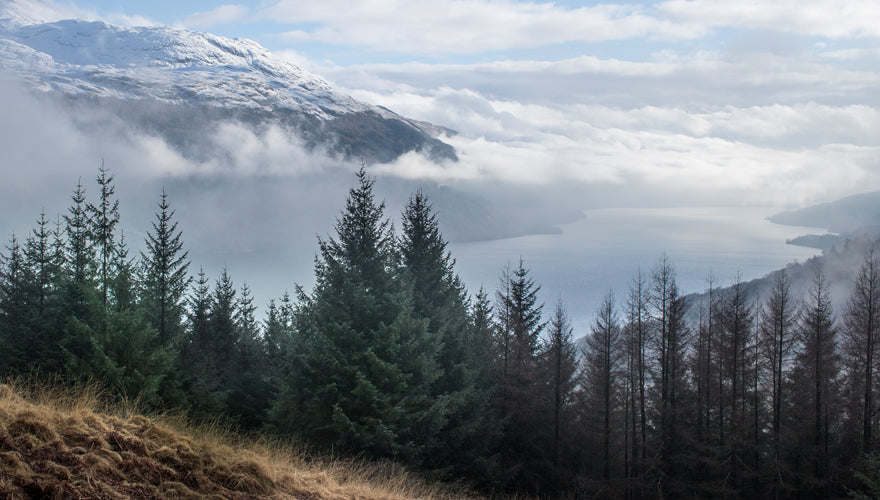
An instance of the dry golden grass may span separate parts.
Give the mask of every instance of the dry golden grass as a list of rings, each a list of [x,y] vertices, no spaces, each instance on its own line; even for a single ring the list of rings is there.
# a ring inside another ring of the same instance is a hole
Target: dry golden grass
[[[216,426],[191,427],[181,417],[165,416],[149,418],[136,414],[130,406],[120,405],[110,408],[102,403],[97,391],[86,389],[73,393],[62,390],[16,384],[0,384],[0,498],[79,498],[86,499],[161,498],[201,499],[357,499],[370,500],[474,498],[463,491],[425,484],[393,465],[380,466],[359,462],[313,458],[294,446],[236,436]]]

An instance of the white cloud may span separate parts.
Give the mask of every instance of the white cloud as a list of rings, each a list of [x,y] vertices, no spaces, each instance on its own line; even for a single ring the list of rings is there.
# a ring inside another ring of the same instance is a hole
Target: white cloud
[[[160,26],[156,22],[144,16],[123,14],[119,12],[100,13],[96,11],[79,7],[70,2],[64,3],[48,0],[3,0],[8,3],[0,8],[0,17],[7,15],[26,24],[53,22],[69,19],[78,19],[90,21],[101,21],[124,26]]]
[[[182,22],[186,26],[203,29],[222,24],[245,21],[250,13],[250,8],[243,5],[233,4],[226,4],[217,7],[211,11],[194,13],[186,17]]]
[[[658,11],[680,21],[704,27],[728,27],[771,30],[837,39],[846,38],[880,38],[880,3],[873,0],[738,0],[734,2],[723,0],[670,0],[657,5]]]
[[[367,66],[355,68],[327,68],[332,80],[367,86],[368,90],[349,89],[355,97],[385,106],[407,116],[451,127],[461,134],[445,139],[459,151],[460,165],[438,167],[413,155],[381,169],[383,173],[453,182],[463,179],[484,179],[525,185],[575,182],[602,186],[624,193],[638,185],[657,193],[670,193],[663,202],[682,202],[682,193],[709,201],[800,204],[880,187],[880,166],[873,155],[880,153],[880,109],[863,100],[878,83],[878,74],[865,71],[837,71],[833,65],[763,55],[773,65],[752,65],[753,59],[700,54],[691,59],[663,55],[654,62],[632,66],[599,60],[503,64]],[[454,82],[467,86],[458,88],[443,84],[431,88],[431,82]],[[853,96],[838,96],[841,88],[853,88]]]
[[[466,54],[500,50],[530,48],[574,42],[589,42],[638,38],[677,39],[692,39],[705,35],[706,31],[696,24],[674,22],[655,16],[651,10],[639,6],[619,4],[603,4],[572,9],[550,3],[529,3],[509,1],[451,0],[432,2],[411,2],[403,0],[377,0],[353,4],[340,0],[304,3],[290,0],[282,0],[260,11],[260,18],[283,24],[318,24],[314,29],[296,28],[282,35],[290,41],[307,41],[338,45],[352,45],[380,51],[426,54]]]
[[[37,23],[54,22],[60,20],[81,17],[89,14],[85,11],[70,4],[64,5],[48,0],[5,0],[7,4],[0,6],[0,17],[8,17],[24,23]]]
[[[433,2],[408,2],[404,0],[376,0],[354,4],[338,0],[306,3],[294,0],[281,0],[257,10],[255,18],[282,26],[293,25],[280,36],[291,42],[314,42],[335,46],[359,47],[363,50],[411,54],[416,56],[484,53],[505,50],[529,49],[573,43],[586,43],[623,40],[664,41],[708,40],[720,27],[842,39],[880,38],[880,4],[872,0],[747,0],[732,2],[725,0],[672,0],[645,5],[610,2],[576,8],[549,3],[476,0],[440,0]]]
[[[880,58],[880,48],[873,47],[871,48],[860,48],[850,49],[832,50],[821,52],[821,56],[826,58],[847,61],[871,58],[877,59]]]

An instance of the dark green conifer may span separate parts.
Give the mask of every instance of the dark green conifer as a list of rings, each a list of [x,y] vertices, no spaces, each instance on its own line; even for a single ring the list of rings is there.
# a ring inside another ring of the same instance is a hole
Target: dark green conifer
[[[14,234],[6,247],[7,253],[0,258],[0,346],[0,369],[4,373],[14,373],[26,370],[33,361],[31,352],[37,346],[29,328],[29,319],[32,315],[33,279],[26,264],[21,245]]]
[[[496,331],[500,357],[500,378],[494,404],[505,424],[501,445],[504,466],[514,475],[514,485],[524,490],[538,491],[549,486],[552,479],[546,473],[545,458],[540,451],[545,448],[546,436],[540,431],[545,428],[546,406],[542,391],[544,385],[539,368],[539,358],[540,336],[545,326],[541,316],[543,305],[538,303],[539,288],[529,274],[521,259],[518,267],[512,271],[507,267],[503,272],[496,296],[497,326]]]
[[[156,403],[160,384],[171,368],[169,350],[157,344],[157,331],[146,322],[136,300],[136,277],[134,260],[129,257],[123,233],[114,245],[114,254],[110,264],[112,269],[108,295],[111,301],[107,306],[108,322],[108,338],[107,355],[112,362],[106,376],[108,386],[126,398],[135,399],[143,404],[148,405]]]
[[[486,360],[477,361],[471,357],[474,331],[470,322],[465,288],[454,271],[454,261],[440,232],[437,217],[426,196],[419,190],[410,198],[402,216],[402,232],[399,245],[404,278],[408,280],[412,291],[414,314],[427,320],[429,334],[437,338],[440,346],[438,360],[441,373],[432,390],[432,398],[445,404],[444,424],[433,443],[426,466],[459,477],[464,475],[477,476],[486,474],[485,465],[492,444],[488,418],[488,385],[480,385],[479,374]]]
[[[259,325],[255,317],[256,308],[249,288],[246,284],[242,286],[237,302],[235,315],[236,335],[233,359],[228,367],[230,388],[226,411],[230,414],[241,427],[252,430],[259,429],[265,421],[270,402],[271,393],[269,384],[270,368],[260,331]]]
[[[158,331],[158,341],[161,346],[177,347],[183,334],[183,325],[185,294],[190,283],[188,253],[183,247],[182,232],[178,230],[178,223],[174,219],[175,212],[171,209],[164,189],[158,205],[159,210],[145,241],[147,250],[141,254],[143,265],[143,299],[147,320]]]
[[[166,352],[172,366],[177,366],[184,334],[186,291],[190,284],[188,253],[184,248],[182,234],[174,217],[175,213],[170,207],[165,191],[163,189],[151,231],[145,238],[146,251],[141,253],[141,308],[147,322],[157,333],[155,338],[156,348]],[[168,404],[179,404],[184,396],[181,387],[183,370],[170,370],[163,379],[159,390],[162,397]]]
[[[374,202],[373,181],[362,168],[358,174],[358,186],[349,191],[345,209],[336,224],[336,238],[319,239],[320,254],[316,260],[316,286],[311,294],[301,294],[298,325],[302,339],[290,357],[290,375],[284,380],[281,396],[273,411],[276,426],[283,430],[304,434],[324,445],[377,457],[394,457],[416,465],[424,458],[425,444],[431,441],[442,424],[442,402],[433,401],[429,394],[439,374],[436,364],[438,344],[435,337],[428,334],[427,321],[414,317],[410,293],[395,271],[400,267],[394,251],[393,232],[383,214],[384,204]]]
[[[114,198],[115,191],[114,178],[102,163],[97,180],[100,191],[100,199],[97,205],[89,203],[87,207],[91,224],[91,239],[97,255],[98,279],[103,305],[107,306],[109,299],[109,291],[112,279],[111,272],[112,265],[115,255],[115,230],[120,220],[119,209],[119,200]]]

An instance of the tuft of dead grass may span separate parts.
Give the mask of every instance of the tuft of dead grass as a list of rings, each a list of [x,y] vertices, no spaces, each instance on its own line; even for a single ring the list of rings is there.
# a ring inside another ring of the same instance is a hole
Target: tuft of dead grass
[[[137,414],[133,404],[108,405],[99,390],[89,386],[72,391],[59,385],[15,382],[0,385],[0,498],[66,498],[121,499],[126,498],[233,499],[383,500],[477,498],[465,490],[426,484],[392,464],[376,465],[362,461],[315,458],[293,444],[237,435],[218,425],[192,426],[180,415],[145,416]]]

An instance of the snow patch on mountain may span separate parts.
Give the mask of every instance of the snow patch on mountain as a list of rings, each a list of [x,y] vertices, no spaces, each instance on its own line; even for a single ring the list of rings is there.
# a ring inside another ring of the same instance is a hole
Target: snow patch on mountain
[[[203,33],[167,28],[136,28],[115,26],[99,21],[64,20],[55,22],[6,28],[0,35],[0,62],[6,67],[30,77],[38,77],[52,87],[70,94],[85,93],[122,99],[154,98],[172,102],[184,100],[197,101],[223,107],[284,108],[303,110],[323,119],[343,113],[374,111],[387,115],[384,111],[334,91],[328,83],[292,64],[271,54],[268,50],[249,40],[231,39]]]
[[[251,40],[227,38],[210,34],[175,28],[118,26],[101,21],[57,19],[63,13],[38,0],[9,0],[0,9],[0,66],[40,91],[57,92],[75,100],[101,100],[133,104],[131,118],[144,122],[143,107],[136,103],[159,103],[163,106],[183,105],[182,111],[169,111],[173,115],[190,113],[191,109],[214,120],[246,118],[251,124],[276,122],[295,131],[310,145],[324,144],[345,156],[364,156],[379,161],[389,161],[409,151],[421,151],[436,159],[455,159],[454,148],[436,139],[438,135],[450,131],[402,117],[384,108],[364,103],[336,90],[324,80],[283,59]],[[147,128],[162,129],[169,120],[163,116]]]

